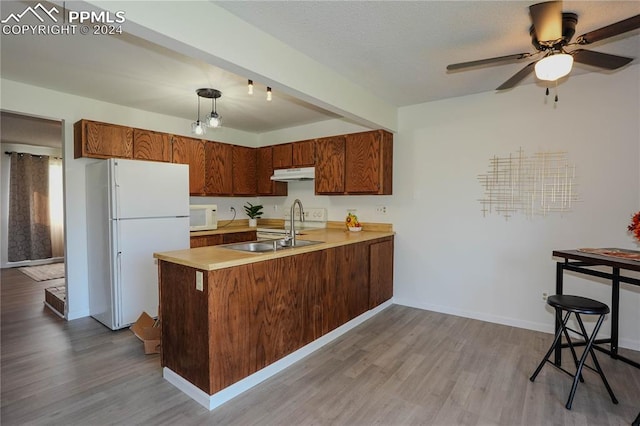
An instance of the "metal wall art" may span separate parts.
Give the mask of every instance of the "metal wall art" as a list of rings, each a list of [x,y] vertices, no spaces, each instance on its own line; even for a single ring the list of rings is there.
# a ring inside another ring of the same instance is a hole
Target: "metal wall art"
[[[479,200],[482,207],[483,216],[493,213],[502,215],[506,220],[516,213],[524,214],[530,218],[536,215],[546,215],[552,212],[570,212],[574,202],[579,201],[575,180],[575,166],[568,163],[567,152],[538,152],[528,157],[521,147],[515,154],[511,154],[507,157],[499,157],[495,156],[489,160],[489,169],[487,173],[477,177],[484,189],[484,197]]]

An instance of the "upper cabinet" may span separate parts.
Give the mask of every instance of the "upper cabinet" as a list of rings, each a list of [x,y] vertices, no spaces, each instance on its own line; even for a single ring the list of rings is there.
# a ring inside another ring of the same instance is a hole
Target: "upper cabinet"
[[[133,159],[167,162],[171,162],[172,160],[171,135],[164,133],[147,130],[137,129],[133,129]]]
[[[292,146],[291,142],[286,144],[273,145],[273,158],[272,163],[274,169],[289,168],[292,166]]]
[[[345,192],[349,194],[365,194],[388,195],[392,194],[392,138],[392,134],[382,130],[372,131],[345,135]]]
[[[273,174],[273,156],[274,146],[268,146],[266,147],[257,148],[256,158],[257,164],[257,194],[261,196],[286,196],[288,192],[288,185],[284,182],[277,182],[270,179]]]
[[[307,140],[292,143],[292,167],[306,167],[315,165],[315,140]]]
[[[336,136],[332,137],[322,138],[316,140],[315,190],[316,194],[343,194],[345,190],[345,136]]]
[[[256,179],[257,164],[256,159],[256,152],[255,148],[232,145],[233,169],[233,195],[240,195],[255,196],[257,192]]]
[[[206,191],[205,186],[206,182],[205,177],[206,164],[205,157],[205,141],[188,137],[174,136],[172,146],[173,163],[185,164],[189,165],[189,181],[190,195],[206,195]]]
[[[298,167],[307,167],[315,165],[315,140],[306,140],[297,142],[275,145],[273,145],[273,168],[276,169]]]
[[[74,158],[86,157],[97,158],[133,158],[133,129],[129,127],[121,126],[86,120],[80,120],[74,124]]]
[[[190,194],[196,196],[286,196],[288,184],[284,182],[270,181],[274,169],[315,166],[315,193],[319,195],[392,195],[393,134],[382,130],[370,131],[254,148],[167,134],[158,132],[86,120],[80,120],[74,124],[74,156],[97,158],[130,158],[142,160],[171,162],[189,165],[190,185]]]
[[[316,168],[315,187],[316,194],[335,195],[392,195],[393,137],[391,133],[381,130],[371,131],[317,139],[315,145]]]
[[[210,195],[224,195],[228,196],[233,194],[233,147],[228,144],[210,141],[205,142],[205,149],[206,169],[205,173],[206,183],[206,193]]]

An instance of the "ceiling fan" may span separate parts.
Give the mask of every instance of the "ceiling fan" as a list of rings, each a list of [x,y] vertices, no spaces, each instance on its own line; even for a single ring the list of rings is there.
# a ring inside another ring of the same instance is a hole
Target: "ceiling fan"
[[[447,70],[452,71],[462,70],[478,66],[490,65],[542,55],[543,57],[527,65],[495,90],[503,90],[512,88],[535,70],[537,77],[542,80],[555,81],[571,72],[573,61],[610,70],[617,69],[631,62],[633,58],[603,53],[579,48],[571,51],[564,50],[568,47],[586,45],[640,28],[640,14],[584,34],[578,37],[574,43],[569,43],[575,33],[575,28],[578,21],[578,14],[562,11],[562,1],[549,1],[529,6],[532,23],[530,30],[532,44],[537,51],[530,53],[522,53],[478,60],[447,65]]]

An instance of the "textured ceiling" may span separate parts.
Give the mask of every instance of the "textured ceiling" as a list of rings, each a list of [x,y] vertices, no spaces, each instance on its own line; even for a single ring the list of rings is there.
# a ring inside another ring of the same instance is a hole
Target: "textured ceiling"
[[[528,2],[516,1],[286,1],[236,1],[215,3],[372,92],[391,105],[402,106],[493,90],[523,67],[527,61],[450,73],[446,71],[447,64],[523,52],[532,52],[529,34]],[[236,75],[127,34],[115,37],[1,36],[1,77],[91,98],[191,120],[195,119],[196,101],[195,90],[200,87],[215,87],[224,93],[217,106],[226,127],[258,133],[335,118],[334,114],[282,93],[274,92],[274,102],[266,103],[264,99],[265,87],[256,86],[256,95],[249,97],[246,92],[246,77]],[[578,13],[577,35],[640,13],[640,1],[566,1],[563,10]],[[640,58],[640,30],[589,46],[594,50]],[[0,13],[3,18],[37,2],[1,2]],[[576,65],[571,75],[603,71],[582,65]],[[211,106],[205,100],[202,105],[202,116]],[[520,84],[536,83],[532,75]]]

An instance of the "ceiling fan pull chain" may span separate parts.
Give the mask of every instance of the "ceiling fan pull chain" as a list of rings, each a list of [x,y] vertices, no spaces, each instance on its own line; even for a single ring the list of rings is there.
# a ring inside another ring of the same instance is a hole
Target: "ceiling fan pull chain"
[[[547,97],[549,94],[549,89],[547,86],[545,94]]]
[[[555,89],[555,103],[559,102],[558,101],[558,96],[557,91],[558,83],[556,79],[555,84],[556,82]]]

